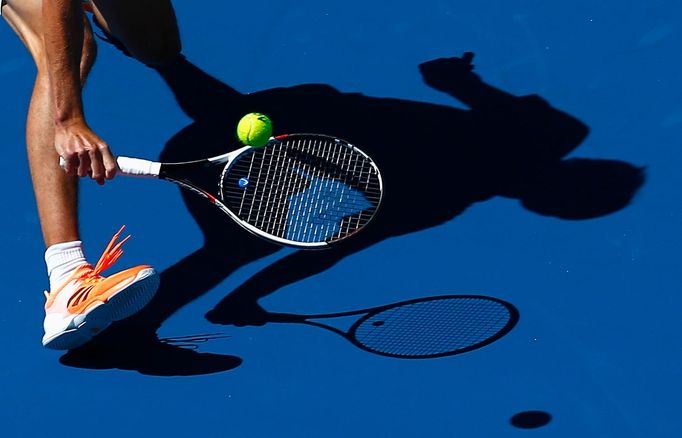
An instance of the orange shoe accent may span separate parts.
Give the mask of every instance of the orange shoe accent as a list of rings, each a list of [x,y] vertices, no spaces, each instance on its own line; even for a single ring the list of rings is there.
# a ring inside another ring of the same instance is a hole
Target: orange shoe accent
[[[107,302],[109,298],[124,289],[133,282],[140,271],[151,268],[147,265],[137,266],[120,272],[110,277],[104,277],[99,275],[113,265],[123,253],[122,246],[131,236],[130,235],[117,243],[116,242],[125,228],[124,225],[113,237],[94,268],[89,264],[85,264],[76,269],[72,275],[58,288],[54,291],[44,293],[47,300],[45,306],[46,311],[51,307],[55,299],[66,286],[76,282],[75,289],[67,301],[66,310],[73,315],[83,313],[94,304]]]

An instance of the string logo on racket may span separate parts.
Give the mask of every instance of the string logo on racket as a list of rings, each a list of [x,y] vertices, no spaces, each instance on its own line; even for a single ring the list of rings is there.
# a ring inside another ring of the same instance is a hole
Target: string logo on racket
[[[238,184],[240,188],[245,188],[249,185],[249,181],[247,178],[243,177],[238,180]]]

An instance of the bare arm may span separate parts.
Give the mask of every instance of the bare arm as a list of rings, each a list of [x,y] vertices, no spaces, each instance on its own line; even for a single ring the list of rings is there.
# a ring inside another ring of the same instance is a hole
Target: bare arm
[[[83,112],[81,75],[80,68],[83,49],[84,31],[83,14],[80,0],[44,0],[42,9],[48,74],[49,74],[54,107],[55,127],[55,146],[57,153],[65,159],[67,173],[83,177],[89,175],[102,185],[105,178],[110,179],[116,175],[116,163],[106,143],[99,138],[87,125]]]

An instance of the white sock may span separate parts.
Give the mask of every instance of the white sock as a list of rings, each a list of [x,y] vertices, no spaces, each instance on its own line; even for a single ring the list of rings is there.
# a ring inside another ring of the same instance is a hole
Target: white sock
[[[76,268],[81,265],[87,263],[83,250],[83,245],[81,241],[73,241],[53,245],[48,248],[45,253],[45,260],[47,267],[50,285],[50,290],[54,290],[61,285]]]

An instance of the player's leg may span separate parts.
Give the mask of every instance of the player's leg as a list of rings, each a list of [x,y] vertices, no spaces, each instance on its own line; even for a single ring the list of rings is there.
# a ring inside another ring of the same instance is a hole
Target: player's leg
[[[25,44],[32,56],[37,68],[37,74],[28,112],[26,130],[26,138],[29,163],[41,226],[46,247],[59,243],[78,240],[77,195],[77,177],[67,176],[58,165],[58,156],[54,146],[54,122],[49,79],[43,42],[41,0],[6,0],[6,4],[2,7],[2,16]],[[84,81],[94,61],[96,49],[90,28],[86,25],[81,66],[81,76]]]
[[[114,244],[120,233],[116,235],[95,268],[85,262],[81,243],[78,239],[77,204],[77,177],[68,177],[60,167],[54,144],[54,124],[52,96],[43,41],[42,12],[42,0],[7,0],[2,7],[3,17],[26,45],[36,64],[37,75],[27,121],[27,144],[30,166],[43,233],[48,248],[46,255],[51,286],[47,297],[43,344],[49,348],[68,349],[82,345],[114,321],[127,317],[148,303],[158,287],[158,277],[152,268],[145,265],[125,270],[107,278],[98,275],[113,264],[121,253],[120,244]],[[95,48],[89,24],[85,23],[81,69],[81,82],[84,82],[95,58]]]
[[[170,0],[91,0],[93,13],[99,25],[108,33],[120,41],[132,57],[150,66],[155,67],[171,63],[179,57],[181,50],[181,44],[175,12]]]

